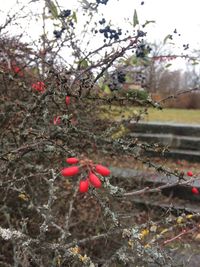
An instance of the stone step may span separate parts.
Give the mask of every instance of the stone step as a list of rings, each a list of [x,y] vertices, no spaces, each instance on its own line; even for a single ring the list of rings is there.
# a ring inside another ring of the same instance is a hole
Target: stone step
[[[151,144],[159,143],[169,147],[172,148],[187,150],[199,150],[200,152],[200,137],[179,136],[178,135],[168,134],[161,134],[143,133],[130,133],[130,135],[132,138],[136,138],[141,141],[144,142]]]
[[[171,123],[147,122],[149,123],[143,122],[141,122],[137,123],[133,121],[131,121],[131,122],[127,124],[127,129],[128,127],[131,131],[132,132],[152,133],[153,134],[161,133],[166,134],[171,134],[185,136],[189,136],[200,137],[200,125],[177,124]]]

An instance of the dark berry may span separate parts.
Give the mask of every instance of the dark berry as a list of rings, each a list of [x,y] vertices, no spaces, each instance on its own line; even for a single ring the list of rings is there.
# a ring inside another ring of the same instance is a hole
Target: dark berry
[[[109,0],[96,0],[97,4],[105,4],[106,5],[108,1]]]
[[[108,33],[106,32],[104,32],[104,37],[107,38],[108,38]]]
[[[117,78],[119,82],[120,83],[124,83],[126,79],[125,78],[126,75],[122,72],[120,70],[117,74]]]
[[[73,27],[74,25],[74,24],[71,20],[69,23],[69,26]]]
[[[71,10],[67,9],[68,10],[64,10],[62,11],[60,16],[63,18],[65,18],[71,15]]]
[[[118,29],[118,35],[122,35],[122,29]]]
[[[118,40],[119,38],[118,34],[117,33],[113,35],[114,40]]]
[[[139,30],[138,29],[137,34],[138,37],[142,37],[146,36],[146,33],[143,31]]]
[[[56,39],[62,38],[61,37],[62,33],[62,31],[53,30],[55,31],[53,33]]]
[[[62,27],[61,32],[64,32],[66,29],[66,27]]]
[[[106,26],[104,30],[108,32],[110,32],[111,31],[110,26]]]
[[[99,25],[100,23],[101,25],[105,23],[106,21],[104,17],[103,19],[99,21]]]

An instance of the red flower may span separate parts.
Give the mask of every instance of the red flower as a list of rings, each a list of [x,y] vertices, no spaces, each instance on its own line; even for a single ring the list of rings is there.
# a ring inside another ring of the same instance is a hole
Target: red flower
[[[79,159],[78,159],[74,157],[70,157],[72,158],[67,158],[66,161],[68,164],[75,164],[79,162]]]
[[[89,175],[89,179],[92,185],[96,188],[100,188],[102,184],[100,179],[93,173],[91,172]]]
[[[102,175],[103,176],[109,176],[110,174],[110,170],[104,166],[99,164],[100,165],[96,165],[96,172]]]
[[[67,107],[70,103],[70,97],[68,96],[66,96],[65,100]]]
[[[63,168],[65,169],[61,170],[61,174],[64,176],[73,176],[77,174],[78,174],[79,170],[79,167],[77,166],[71,166],[73,167]]]
[[[84,179],[86,180],[81,180],[79,184],[79,191],[82,193],[84,193],[88,191],[89,187],[89,183],[88,179]]]
[[[44,82],[38,81],[40,82],[34,83],[32,84],[32,88],[39,92],[40,92],[44,93],[45,91],[45,86]]]
[[[60,125],[61,124],[61,120],[60,116],[56,116],[55,118],[54,116],[53,124],[56,125]]]
[[[192,187],[192,190],[191,190],[193,194],[199,194],[199,191],[196,187]]]
[[[192,171],[188,171],[187,174],[189,176],[193,176],[193,172]]]

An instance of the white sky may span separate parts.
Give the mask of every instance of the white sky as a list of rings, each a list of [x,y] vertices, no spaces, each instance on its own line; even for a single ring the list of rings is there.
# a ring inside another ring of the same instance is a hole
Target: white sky
[[[108,5],[100,5],[99,12],[99,18],[105,17],[106,20],[111,20],[113,24],[116,24],[121,27],[124,31],[127,29],[131,30],[131,25],[124,21],[127,17],[132,23],[133,14],[135,9],[137,10],[139,21],[142,25],[147,20],[155,20],[156,24],[149,24],[144,30],[148,32],[147,37],[148,41],[154,42],[155,41],[163,41],[168,34],[172,34],[175,28],[182,36],[174,35],[174,41],[175,45],[174,48],[175,53],[179,53],[183,52],[182,45],[188,43],[190,44],[190,48],[187,53],[195,49],[200,49],[200,0],[144,0],[144,5],[141,5],[141,0],[109,0]],[[30,25],[23,25],[28,29],[28,33],[34,40],[34,35],[36,36],[41,32],[42,34],[41,23],[34,21],[30,21]],[[16,5],[16,0],[7,0],[1,5],[0,9],[5,14],[12,8],[11,14],[16,12],[20,5]],[[30,0],[18,0],[18,2],[22,3],[34,11],[39,11],[39,7],[41,7],[43,0],[38,1],[30,4]],[[78,0],[57,0],[66,10],[78,6]],[[0,18],[0,24],[5,20],[5,16],[1,15]],[[87,0],[91,2],[95,0]],[[13,33],[17,32],[13,29]]]

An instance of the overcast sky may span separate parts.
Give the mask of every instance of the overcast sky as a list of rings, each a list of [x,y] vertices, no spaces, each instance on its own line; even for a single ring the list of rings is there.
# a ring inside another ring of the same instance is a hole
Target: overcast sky
[[[131,22],[135,8],[137,10],[139,21],[142,25],[147,20],[155,20],[156,24],[149,24],[145,29],[148,33],[147,37],[150,42],[158,41],[163,41],[166,35],[173,33],[174,29],[177,29],[178,34],[174,34],[175,52],[180,54],[183,50],[183,44],[190,44],[190,52],[194,49],[199,49],[200,41],[200,0],[143,0],[144,4],[141,5],[142,0],[109,0],[107,5],[100,5],[99,12],[99,17],[104,17],[108,20],[112,20],[113,24],[117,24],[119,26],[125,31],[126,29],[132,27],[126,22],[125,24],[125,18],[129,18]],[[17,0],[6,0],[0,8],[5,15],[12,7],[11,15],[19,8],[20,4],[16,5]],[[78,0],[58,0],[59,3],[66,9],[74,8],[78,6]],[[26,25],[29,29],[29,33],[32,37],[39,32],[42,31],[41,26],[34,21],[30,26]],[[39,8],[43,2],[43,0],[29,4],[30,0],[19,0],[18,2],[25,4],[31,9],[35,10],[39,10]],[[2,15],[0,18],[0,24],[6,18]]]

